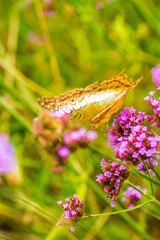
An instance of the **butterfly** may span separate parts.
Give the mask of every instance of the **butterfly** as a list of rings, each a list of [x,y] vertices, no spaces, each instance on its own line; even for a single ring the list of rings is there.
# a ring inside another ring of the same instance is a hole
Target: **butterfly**
[[[138,83],[142,80],[143,76],[141,77],[133,83],[131,83],[131,79],[125,74],[123,69],[123,71],[116,75],[108,78],[108,79],[103,81],[100,85],[96,82],[84,88],[78,88],[67,92],[58,96],[52,97],[42,97],[42,99],[38,99],[38,102],[41,107],[49,111],[58,111],[64,113],[69,113],[70,119],[79,121],[84,122],[90,122],[90,128],[96,128],[103,124],[103,125],[107,123],[113,114],[114,114],[122,107],[127,92],[134,88]]]

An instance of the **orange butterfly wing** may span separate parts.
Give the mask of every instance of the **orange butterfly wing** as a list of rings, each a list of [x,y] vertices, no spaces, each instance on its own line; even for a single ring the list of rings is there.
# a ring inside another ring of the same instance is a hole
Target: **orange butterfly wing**
[[[103,81],[99,86],[96,82],[90,85],[85,88],[76,89],[71,91],[69,91],[56,97],[42,97],[42,99],[39,99],[38,102],[42,108],[50,111],[54,110],[58,110],[64,112],[68,112],[68,108],[69,110],[71,119],[84,122],[90,122],[92,127],[96,128],[100,125],[107,122],[113,114],[117,112],[123,104],[126,93],[137,85],[142,79],[142,77],[132,84],[131,79],[127,79],[127,75],[121,72],[119,74],[109,78],[110,79]]]

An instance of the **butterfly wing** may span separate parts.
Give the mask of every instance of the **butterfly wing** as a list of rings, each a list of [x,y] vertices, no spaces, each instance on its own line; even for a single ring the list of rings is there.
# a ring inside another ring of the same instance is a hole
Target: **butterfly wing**
[[[107,90],[108,91],[103,91],[99,93],[91,94],[85,97],[85,99],[86,105],[75,110],[73,105],[73,110],[71,111],[70,116],[71,119],[86,122],[92,122],[92,121],[95,117],[100,115],[103,111],[107,111],[107,109],[109,110],[121,96],[125,95],[125,91],[115,92],[117,91]],[[78,105],[77,102],[76,105]],[[80,102],[79,105],[81,104]]]
[[[132,84],[130,79],[128,79],[126,74],[122,72],[112,77],[107,80],[103,81],[99,86],[97,82],[90,85],[85,88],[75,89],[60,95],[56,97],[42,97],[42,99],[38,99],[38,102],[42,108],[50,111],[57,110],[64,113],[70,113],[70,119],[85,122],[91,122],[92,127],[96,127],[99,125],[107,122],[114,113],[116,113],[123,104],[126,93],[137,85],[141,81],[143,77],[140,78]]]

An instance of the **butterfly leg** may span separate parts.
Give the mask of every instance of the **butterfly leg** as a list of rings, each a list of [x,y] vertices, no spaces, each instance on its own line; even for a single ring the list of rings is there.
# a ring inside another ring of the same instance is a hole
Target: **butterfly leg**
[[[108,126],[107,122],[105,122],[100,129],[102,131],[107,133],[108,132]],[[106,127],[107,129],[105,129],[105,125]]]

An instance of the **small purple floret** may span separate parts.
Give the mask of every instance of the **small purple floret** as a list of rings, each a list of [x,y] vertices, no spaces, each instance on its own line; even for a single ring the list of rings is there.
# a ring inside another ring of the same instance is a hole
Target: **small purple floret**
[[[64,146],[58,151],[58,155],[63,158],[68,157],[69,153],[70,155],[70,150],[66,147]]]

